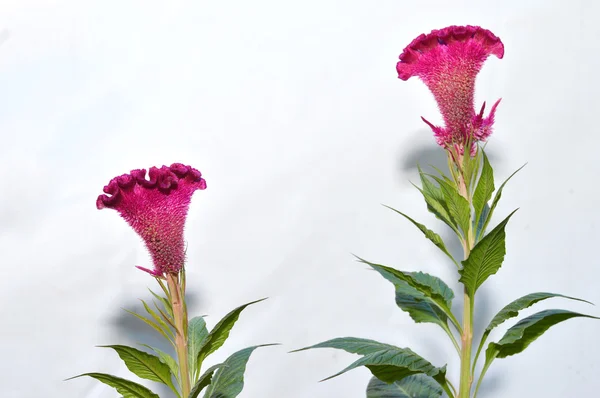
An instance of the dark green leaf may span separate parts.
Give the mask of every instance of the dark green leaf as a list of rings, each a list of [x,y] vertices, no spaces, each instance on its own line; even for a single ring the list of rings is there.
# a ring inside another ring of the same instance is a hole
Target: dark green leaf
[[[199,317],[195,317],[190,320],[188,326],[188,357],[189,367],[192,374],[195,375],[201,370],[197,366],[196,360],[203,344],[208,335],[208,330],[204,318],[200,316]]]
[[[458,265],[453,257],[448,251],[442,239],[438,234],[431,230],[430,230],[424,225],[417,222],[410,217],[403,213],[393,208],[383,205],[401,215],[407,219],[412,223],[420,230],[421,230],[427,239],[428,239],[453,261],[454,263]]]
[[[418,291],[438,305],[445,312],[450,313],[451,304],[454,297],[454,293],[441,279],[425,273],[419,272],[405,272],[397,270],[393,268],[382,265],[369,262],[359,258],[359,261],[369,265],[394,284],[399,279]]]
[[[147,388],[134,382],[108,374],[100,373],[85,373],[66,380],[69,380],[84,376],[88,376],[94,378],[99,381],[116,389],[119,394],[122,394],[123,398],[160,398],[159,396]]]
[[[272,344],[248,347],[233,354],[223,362],[223,367],[217,370],[203,398],[235,398],[242,390],[244,386],[244,374],[249,357],[256,348],[272,345]]]
[[[200,369],[204,359],[223,345],[228,337],[231,330],[235,324],[243,310],[250,305],[264,300],[266,299],[261,299],[246,304],[239,307],[230,312],[222,319],[217,324],[206,337],[198,354],[196,362],[196,369]]]
[[[485,234],[484,226],[486,226],[490,210],[490,206],[486,203],[483,208],[480,216],[477,225],[475,225],[476,229],[475,236],[475,243],[478,243],[483,235]]]
[[[474,222],[477,227],[485,206],[491,198],[495,188],[494,183],[493,170],[486,155],[482,149],[483,167],[473,197],[473,205],[475,213]]]
[[[482,229],[481,235],[482,234],[483,234],[485,230],[486,230],[490,220],[491,220],[493,213],[501,197],[503,189],[507,182],[518,172],[526,165],[523,165],[507,178],[501,185],[497,191],[492,202],[492,204],[488,215],[487,215],[485,223]]]
[[[366,393],[366,398],[437,398],[442,396],[443,390],[431,377],[421,374],[416,374],[390,384],[384,382],[374,377],[370,380]]]
[[[203,375],[199,377],[198,381],[194,385],[190,392],[189,398],[197,398],[202,390],[206,387],[211,383],[214,372],[219,368],[223,366],[223,364],[217,364],[207,369]]]
[[[341,338],[336,338],[304,348],[292,351],[293,352],[297,352],[317,348],[329,348],[340,349],[353,354],[365,355],[387,349],[398,349],[400,348],[387,344],[378,342],[373,340],[350,337],[345,337]]]
[[[583,317],[600,319],[595,317],[565,310],[552,309],[539,312],[523,319],[510,328],[498,343],[490,343],[486,351],[486,362],[490,362],[495,358],[503,358],[520,353],[552,326],[574,317]]]
[[[485,330],[485,332],[489,332],[494,328],[501,324],[505,321],[518,315],[520,311],[529,307],[540,301],[556,297],[564,298],[577,301],[585,302],[591,304],[590,302],[580,299],[559,294],[542,292],[538,292],[536,293],[532,293],[513,301],[497,313]]]
[[[476,291],[485,281],[490,276],[496,273],[501,266],[505,255],[505,227],[510,218],[516,210],[515,210],[479,242],[475,246],[467,259],[463,261],[463,268],[459,272],[461,276],[460,280],[465,286],[470,295],[473,297]]]
[[[177,391],[174,386],[171,379],[171,371],[168,365],[160,361],[158,357],[131,347],[120,345],[109,345],[107,346],[100,346],[102,347],[111,348],[116,351],[119,356],[125,363],[128,369],[133,373],[139,377],[145,379],[162,383],[168,386],[177,394]]]
[[[427,204],[427,209],[433,214],[456,232],[459,233],[457,225],[452,219],[449,212],[448,207],[441,189],[429,180],[425,173],[424,173],[419,169],[422,186],[422,188],[415,186],[422,194]]]

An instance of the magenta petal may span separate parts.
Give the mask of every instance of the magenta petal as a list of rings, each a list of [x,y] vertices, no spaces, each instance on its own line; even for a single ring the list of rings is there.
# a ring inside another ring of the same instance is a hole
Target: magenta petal
[[[164,166],[160,168],[152,167],[149,171],[149,181],[145,177],[146,173],[144,169],[132,170],[130,174],[126,174],[112,179],[104,189],[105,195],[100,195],[96,202],[97,209],[108,208],[115,209],[143,239],[152,257],[154,269],[139,268],[157,277],[161,276],[167,273],[176,273],[180,271],[184,263],[185,258],[184,235],[184,227],[190,202],[193,194],[196,190],[202,190],[206,188],[206,184],[199,171],[189,166],[175,164],[170,167]]]

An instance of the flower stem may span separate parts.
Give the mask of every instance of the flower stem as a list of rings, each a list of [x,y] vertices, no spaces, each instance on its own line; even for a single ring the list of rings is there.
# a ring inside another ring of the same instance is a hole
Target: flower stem
[[[188,361],[187,330],[187,325],[185,324],[187,317],[183,294],[179,281],[178,274],[168,273],[166,277],[173,312],[175,327],[175,346],[178,359],[180,373],[182,398],[188,398],[191,389],[190,384]]]
[[[470,295],[465,287],[463,302],[463,322],[461,340],[461,363],[460,376],[459,393],[458,398],[470,398],[470,395],[473,377],[471,366],[471,361],[473,333],[474,298]],[[467,260],[474,245],[473,221],[472,218],[469,224],[469,228],[464,237],[463,244],[464,256]],[[457,184],[461,195],[469,202],[469,207],[472,207],[472,200],[463,173],[459,173]],[[462,170],[461,162],[459,160],[458,168]],[[469,156],[466,152],[464,156]]]

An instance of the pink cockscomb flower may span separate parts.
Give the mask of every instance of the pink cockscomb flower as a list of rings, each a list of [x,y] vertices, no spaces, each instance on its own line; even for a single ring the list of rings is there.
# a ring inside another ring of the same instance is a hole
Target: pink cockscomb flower
[[[438,144],[449,150],[457,150],[461,155],[467,145],[471,146],[470,150],[473,151],[475,142],[485,140],[491,135],[495,111],[500,99],[493,105],[488,116],[484,118],[485,101],[480,112],[476,112],[474,106],[474,93],[475,79],[483,64],[490,55],[494,55],[501,59],[504,54],[504,46],[500,39],[491,32],[480,27],[472,26],[452,26],[439,30],[434,30],[427,35],[423,34],[416,38],[404,50],[397,65],[399,79],[406,80],[413,76],[419,77],[428,87],[435,97],[444,120],[445,127],[436,126],[422,118],[432,129]]]
[[[147,180],[145,169],[132,170],[130,174],[126,174],[113,178],[103,190],[107,195],[100,195],[96,201],[97,209],[110,208],[115,209],[143,239],[152,257],[154,269],[150,270],[142,267],[137,267],[156,277],[162,277],[166,274],[177,274],[182,268],[185,260],[184,233],[184,226],[189,206],[193,193],[197,190],[202,190],[206,188],[206,183],[199,171],[189,166],[177,163],[170,166],[154,167],[150,168]]]

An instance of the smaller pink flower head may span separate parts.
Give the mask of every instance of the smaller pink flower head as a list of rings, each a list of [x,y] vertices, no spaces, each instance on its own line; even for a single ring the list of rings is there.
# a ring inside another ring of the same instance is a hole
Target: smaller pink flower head
[[[484,141],[491,134],[495,111],[500,99],[493,105],[489,115],[483,118],[484,104],[479,114],[474,111],[474,97],[475,79],[485,61],[492,54],[501,59],[504,54],[504,45],[492,32],[476,26],[451,26],[440,30],[434,30],[427,35],[423,34],[416,38],[404,50],[397,65],[399,79],[406,80],[413,76],[419,77],[428,87],[435,97],[444,120],[445,126],[440,128],[423,119],[432,129],[439,145],[449,149],[457,149],[462,153],[467,143],[473,144],[478,141]]]
[[[154,266],[154,270],[138,267],[156,277],[163,277],[165,273],[178,273],[183,266],[185,258],[184,237],[184,227],[189,206],[193,193],[197,190],[205,190],[206,182],[199,171],[189,166],[176,163],[170,166],[154,167],[150,168],[148,181],[145,169],[132,170],[130,174],[126,174],[113,178],[103,190],[107,195],[99,195],[96,202],[97,209],[110,208],[115,209],[143,239],[151,255]]]

